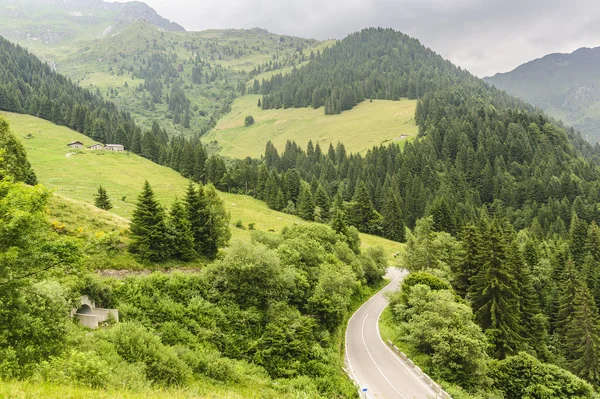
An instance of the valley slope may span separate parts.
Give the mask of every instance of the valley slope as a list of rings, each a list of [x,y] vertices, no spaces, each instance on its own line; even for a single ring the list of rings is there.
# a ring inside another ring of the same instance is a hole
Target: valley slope
[[[57,126],[44,120],[26,115],[0,112],[1,116],[7,120],[16,136],[22,140],[39,181],[46,186],[54,190],[56,195],[77,201],[79,211],[82,205],[92,204],[98,187],[102,185],[108,191],[114,207],[108,215],[113,214],[123,217],[126,221],[110,221],[110,225],[118,227],[126,227],[134,209],[137,197],[146,179],[150,182],[158,198],[165,206],[169,206],[177,198],[183,198],[188,181],[174,170],[157,164],[131,153],[116,153],[105,151],[72,150],[65,145],[78,139],[88,146],[94,142],[87,137],[68,128]],[[233,237],[250,238],[248,223],[254,223],[257,230],[270,231],[279,231],[287,225],[307,222],[295,216],[272,210],[263,202],[249,196],[218,192],[231,215]],[[404,245],[378,237],[362,234],[361,240],[365,246],[382,246],[388,255],[399,252]],[[81,220],[65,219],[76,225],[72,230],[85,225],[85,214]],[[244,229],[233,227],[238,220],[242,221]],[[86,213],[92,212],[84,209]]]

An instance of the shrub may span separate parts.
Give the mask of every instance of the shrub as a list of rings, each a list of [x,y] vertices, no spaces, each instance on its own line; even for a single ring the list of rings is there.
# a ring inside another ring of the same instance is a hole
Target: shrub
[[[250,126],[254,124],[255,122],[253,116],[247,116],[245,119],[244,124],[245,122],[245,126]]]
[[[190,368],[180,359],[176,355],[172,348],[165,346],[158,337],[142,326],[134,323],[121,323],[108,331],[108,338],[114,344],[118,354],[129,363],[133,363],[140,362],[146,364],[146,374],[149,379],[158,384],[173,385],[182,385],[187,381],[191,373]]]

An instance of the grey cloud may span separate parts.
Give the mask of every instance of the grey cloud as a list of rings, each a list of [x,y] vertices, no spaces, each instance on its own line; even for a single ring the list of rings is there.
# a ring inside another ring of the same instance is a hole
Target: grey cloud
[[[391,27],[417,38],[425,45],[462,67],[479,76],[489,75],[510,70],[522,63],[552,52],[570,52],[582,46],[592,47],[600,45],[600,2],[596,0],[352,0],[252,0],[145,0],[163,16],[183,25],[189,30],[200,30],[212,28],[249,28],[258,26],[276,33],[321,39],[342,38],[348,34],[370,26]]]

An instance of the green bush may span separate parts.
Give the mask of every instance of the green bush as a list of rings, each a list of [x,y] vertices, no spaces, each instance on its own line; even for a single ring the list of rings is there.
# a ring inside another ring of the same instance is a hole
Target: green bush
[[[65,355],[66,356],[53,358],[40,364],[38,370],[39,375],[43,380],[66,385],[74,384],[96,388],[105,388],[109,386],[111,372],[108,363],[95,352],[81,352],[72,350]]]
[[[190,378],[191,372],[190,368],[180,359],[177,356],[173,349],[164,345],[156,335],[150,332],[142,326],[134,323],[121,323],[107,331],[107,337],[115,346],[117,353],[129,363],[135,363],[140,362],[146,365],[147,378],[158,384],[171,385],[183,385]]]
[[[534,399],[557,398],[596,398],[594,391],[590,384],[558,366],[543,363],[526,353],[522,352],[517,355],[508,357],[500,361],[495,360],[490,363],[489,375],[494,381],[493,386],[504,394],[504,398],[527,398]]]

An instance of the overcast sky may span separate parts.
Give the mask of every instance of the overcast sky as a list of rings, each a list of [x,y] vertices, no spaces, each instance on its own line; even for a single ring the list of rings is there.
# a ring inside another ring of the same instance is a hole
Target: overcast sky
[[[284,0],[143,0],[165,17],[180,24],[188,30],[202,30],[212,28],[243,28],[262,27],[274,33],[319,39],[340,38],[363,28],[374,26],[391,27],[417,38],[425,45],[462,67],[481,77],[511,70],[523,63],[552,52],[571,52],[578,48],[600,46],[600,0],[298,0],[294,1]]]

